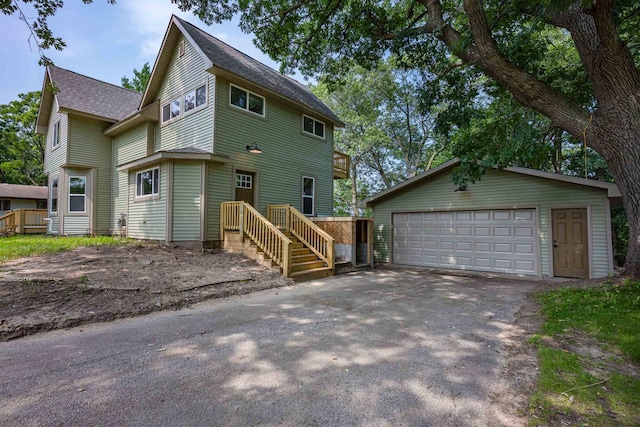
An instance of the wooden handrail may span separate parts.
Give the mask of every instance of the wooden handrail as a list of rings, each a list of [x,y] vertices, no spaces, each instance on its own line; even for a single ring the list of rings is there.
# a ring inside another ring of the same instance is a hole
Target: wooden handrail
[[[334,246],[334,238],[310,220],[302,213],[290,205],[271,205],[267,207],[268,219],[279,228],[283,228],[286,232],[290,232],[302,242],[321,259],[325,262],[330,269],[335,269]]]
[[[242,202],[223,202],[221,205],[221,228],[222,233],[221,238],[223,238],[225,230],[230,230],[239,231],[242,236],[246,235],[272,259],[275,263],[281,267],[285,277],[289,277],[291,273],[292,247],[292,241],[285,234],[272,224],[254,208],[250,204]]]
[[[0,233],[4,233],[11,231],[21,234],[25,232],[25,229],[46,228],[46,223],[44,219],[47,215],[47,209],[26,209],[20,208],[7,213],[0,218]]]
[[[16,217],[15,211],[11,211],[7,213],[0,217],[0,234],[5,233],[10,231],[14,231],[16,224],[15,215]]]

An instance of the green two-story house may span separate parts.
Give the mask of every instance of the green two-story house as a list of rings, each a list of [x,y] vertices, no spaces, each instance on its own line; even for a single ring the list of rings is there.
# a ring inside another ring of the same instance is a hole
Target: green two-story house
[[[49,176],[49,215],[54,233],[65,235],[123,233],[133,238],[220,246],[225,230],[248,232],[255,210],[263,216],[276,215],[276,229],[287,229],[305,221],[285,218],[273,205],[289,205],[301,216],[331,216],[334,164],[333,134],[335,126],[343,126],[338,117],[305,86],[255,60],[174,15],[169,24],[145,92],[141,94],[53,66],[46,67],[37,131],[46,135],[45,173]],[[261,236],[268,233],[257,229],[252,232]]]

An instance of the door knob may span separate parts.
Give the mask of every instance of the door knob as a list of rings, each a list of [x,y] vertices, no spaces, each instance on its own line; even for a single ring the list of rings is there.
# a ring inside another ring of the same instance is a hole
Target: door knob
[[[553,248],[557,248],[558,246],[557,242],[555,241],[553,241]]]

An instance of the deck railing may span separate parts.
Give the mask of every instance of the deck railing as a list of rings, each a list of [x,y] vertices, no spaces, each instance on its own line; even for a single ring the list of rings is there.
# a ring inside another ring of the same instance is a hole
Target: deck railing
[[[47,217],[47,209],[15,209],[0,217],[0,235],[9,232],[14,232],[18,234],[33,233],[42,233],[46,232],[47,223],[43,220]]]
[[[278,265],[282,268],[283,274],[286,278],[291,275],[292,241],[285,234],[272,224],[254,208],[249,203],[239,202],[223,202],[221,205],[221,239],[226,231],[238,231],[242,237],[247,236],[256,243],[257,246]]]
[[[308,247],[321,259],[325,262],[330,269],[335,269],[334,247],[335,246],[333,237],[319,227],[291,205],[269,205],[267,208],[267,219],[277,227],[292,234]]]
[[[350,157],[346,154],[334,150],[333,157],[333,161],[334,179],[344,179],[349,178],[350,164]]]

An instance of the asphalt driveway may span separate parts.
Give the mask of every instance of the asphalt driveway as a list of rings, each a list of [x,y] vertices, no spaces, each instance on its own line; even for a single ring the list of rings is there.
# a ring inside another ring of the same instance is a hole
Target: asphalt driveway
[[[418,270],[383,270],[347,275],[205,303],[190,309],[53,332],[0,344],[0,425],[281,425],[302,426],[325,425],[417,425],[450,426],[519,425],[524,421],[495,400],[507,400],[512,379],[505,372],[504,344],[512,328],[515,313],[523,303],[525,292],[535,288],[536,282],[514,279],[492,279],[434,275]]]

